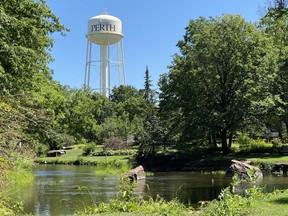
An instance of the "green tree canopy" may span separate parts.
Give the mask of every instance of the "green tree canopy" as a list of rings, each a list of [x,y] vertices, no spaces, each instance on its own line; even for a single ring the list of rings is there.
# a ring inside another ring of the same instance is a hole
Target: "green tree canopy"
[[[2,106],[0,106],[0,121],[4,124],[0,129],[0,140],[2,146],[14,148],[12,147],[21,142],[24,146],[35,147],[34,149],[41,144],[52,145],[57,138],[58,133],[55,129],[57,116],[63,112],[63,102],[62,87],[53,80],[48,65],[52,58],[49,52],[53,45],[52,33],[59,32],[64,33],[66,30],[46,4],[44,0],[2,0],[0,6],[0,95]]]
[[[284,134],[287,134],[288,118],[288,111],[287,107],[288,101],[288,63],[288,34],[287,36],[288,28],[288,7],[287,9],[288,1],[286,0],[271,0],[271,4],[268,8],[265,14],[260,21],[260,27],[268,34],[273,38],[274,44],[274,48],[278,55],[277,62],[279,69],[276,80],[274,87],[273,85],[272,93],[279,96],[277,103],[276,111],[271,109],[274,115],[271,115],[268,122],[269,126],[279,130],[281,132],[281,136],[283,139]],[[286,130],[282,130],[282,125],[285,125]],[[281,110],[280,115],[275,115],[275,113],[279,113]]]
[[[34,73],[43,73],[48,77],[52,76],[47,65],[52,59],[52,58],[48,51],[50,50],[53,45],[53,41],[49,34],[56,32],[64,32],[65,28],[59,21],[58,17],[56,17],[46,4],[44,0],[40,0],[36,1],[32,0],[2,0],[0,6],[0,59],[0,90],[2,91],[14,93],[20,90],[30,88]]]
[[[168,110],[179,117],[174,120],[179,121],[183,130],[181,134],[182,140],[190,141],[198,135],[204,136],[205,131],[219,133],[221,136],[223,152],[227,154],[228,150],[227,139],[228,135],[239,129],[254,116],[259,116],[264,114],[270,106],[274,105],[273,97],[270,92],[270,87],[274,80],[277,67],[274,49],[271,39],[263,31],[259,30],[252,24],[245,21],[242,17],[235,15],[224,15],[220,17],[206,19],[202,17],[196,20],[191,20],[187,28],[183,40],[178,42],[181,54],[174,56],[173,64],[170,68],[170,72],[160,80],[162,94],[160,96],[160,104],[161,110]]]

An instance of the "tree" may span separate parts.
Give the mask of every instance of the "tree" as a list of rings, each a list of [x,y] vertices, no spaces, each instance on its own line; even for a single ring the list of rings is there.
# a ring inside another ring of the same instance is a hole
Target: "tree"
[[[85,141],[92,142],[99,141],[100,135],[100,125],[104,123],[107,117],[111,114],[110,105],[110,101],[105,97],[97,93],[92,92],[87,89],[84,91],[80,89],[72,89],[69,96],[67,104],[67,113],[65,118],[63,119],[62,124],[67,126],[68,134],[73,135],[77,140],[81,141]]]
[[[138,90],[135,88],[131,86],[120,86],[117,88],[113,88],[112,91],[111,98],[111,102],[116,104],[116,108],[115,113],[117,116],[121,116],[125,111],[128,115],[129,119],[129,121],[133,121],[136,118],[141,118],[143,121],[147,107],[147,105],[142,93]]]
[[[288,100],[288,72],[288,34],[288,24],[287,26],[288,18],[288,0],[271,0],[269,5],[265,14],[260,21],[260,27],[268,34],[273,38],[275,50],[277,52],[278,56],[277,62],[279,69],[276,80],[277,80],[271,91],[273,95],[280,95],[277,99],[277,105],[276,110],[271,110],[271,116],[267,122],[268,126],[271,128],[278,129],[281,133],[283,139],[287,133],[287,129],[283,130],[280,128],[287,128],[288,124],[288,106],[287,108]],[[280,113],[276,116],[275,113]]]
[[[146,113],[146,106],[147,108],[146,102],[143,96],[142,92],[131,86],[120,86],[112,89],[111,102],[113,107],[113,111],[112,115],[105,119],[105,122],[101,126],[101,134],[102,140],[117,139],[123,142],[127,141],[130,136],[135,134],[142,126],[144,117]]]
[[[57,139],[57,133],[55,129],[55,123],[56,115],[62,112],[62,103],[61,94],[57,90],[62,89],[52,78],[48,65],[52,58],[49,52],[53,45],[51,34],[57,32],[64,33],[67,29],[60,23],[58,18],[53,13],[46,4],[44,0],[24,0],[20,1],[16,0],[2,0],[0,6],[0,93],[0,98],[3,103],[0,109],[1,121],[6,127],[0,129],[1,144],[6,147],[13,148],[14,145],[20,143],[27,147],[37,149],[41,144],[49,145]],[[10,124],[12,130],[7,130]]]
[[[152,102],[152,101],[154,94],[153,90],[151,89],[152,85],[149,72],[148,66],[146,66],[145,75],[144,92],[144,97],[148,104],[151,104]]]
[[[269,91],[275,77],[275,71],[277,67],[273,50],[273,45],[269,37],[263,32],[257,29],[254,25],[247,22],[239,16],[233,15],[224,15],[220,17],[207,19],[202,17],[197,20],[191,20],[187,28],[183,40],[179,41],[177,45],[180,49],[181,54],[174,56],[173,63],[167,76],[162,77],[160,89],[162,93],[160,96],[160,107],[165,108],[171,108],[174,113],[179,116],[174,120],[178,121],[182,128],[181,136],[182,140],[192,141],[194,134],[204,136],[206,132],[212,133],[220,135],[223,153],[228,153],[229,149],[227,138],[232,138],[232,134],[239,129],[254,116],[264,115],[268,108],[274,105],[273,97]]]
[[[158,115],[158,106],[157,106],[155,97],[156,95],[155,91],[150,88],[153,86],[150,77],[149,73],[148,66],[146,66],[144,85],[144,98],[146,102],[146,110],[144,119],[143,124],[143,129],[139,131],[136,137],[136,141],[139,145],[138,155],[152,154],[156,153],[156,145],[158,145],[164,140],[164,136],[165,130],[160,119]]]
[[[32,0],[2,0],[0,6],[0,24],[1,28],[0,35],[0,88],[1,92],[9,92],[13,94],[31,88],[32,78],[35,73],[42,73],[49,77],[51,77],[50,71],[47,65],[52,59],[51,55],[47,52],[53,47],[53,41],[50,37],[51,33],[58,32],[64,33],[66,29],[59,21],[59,18],[55,16],[46,4],[44,0],[40,0],[36,1]]]

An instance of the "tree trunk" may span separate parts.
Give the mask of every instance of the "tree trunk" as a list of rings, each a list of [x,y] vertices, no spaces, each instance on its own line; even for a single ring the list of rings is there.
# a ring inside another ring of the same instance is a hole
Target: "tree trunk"
[[[155,154],[155,141],[153,139],[152,144],[152,154]]]
[[[220,133],[221,137],[222,149],[223,155],[227,155],[229,153],[229,149],[227,143],[227,131],[225,128],[223,131],[222,129]]]
[[[211,146],[212,146],[212,134],[209,133],[208,140],[208,145]]]
[[[229,135],[229,145],[228,143],[229,149],[232,147],[233,137],[233,133],[232,131]]]
[[[213,147],[217,148],[216,134],[215,130],[213,130],[212,135],[212,137]]]

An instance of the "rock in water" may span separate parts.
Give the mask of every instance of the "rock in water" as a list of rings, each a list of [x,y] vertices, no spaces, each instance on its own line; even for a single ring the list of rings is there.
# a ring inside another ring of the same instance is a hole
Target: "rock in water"
[[[144,169],[141,165],[137,167],[133,169],[132,169],[126,173],[125,172],[125,176],[129,178],[130,179],[132,180],[130,181],[145,179],[145,173]]]
[[[238,173],[238,177],[240,180],[247,181],[252,177],[255,178],[256,181],[262,180],[263,176],[263,174],[261,170],[257,167],[251,165],[247,163],[236,160],[232,160],[232,164],[233,163],[226,172],[226,175],[229,176],[233,176]]]

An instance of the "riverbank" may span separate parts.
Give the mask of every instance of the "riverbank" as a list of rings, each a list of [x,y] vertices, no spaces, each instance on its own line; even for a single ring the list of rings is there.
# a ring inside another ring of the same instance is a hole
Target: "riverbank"
[[[262,153],[252,154],[254,153],[244,154],[231,154],[223,156],[222,154],[218,153],[209,153],[211,154],[205,153],[192,154],[182,153],[160,153],[162,154],[150,155],[136,158],[137,164],[141,164],[146,170],[153,171],[162,171],[166,172],[173,171],[188,171],[207,172],[211,172],[226,171],[232,163],[231,161],[234,159],[241,161],[251,161],[251,165],[252,164],[259,167],[264,173],[281,174],[285,174],[288,169],[288,155],[284,156],[279,154]]]
[[[57,164],[80,165],[91,165],[100,167],[102,170],[106,167],[115,168],[124,172],[135,166],[142,165],[146,171],[155,172],[187,171],[189,172],[193,171],[200,172],[225,172],[233,162],[230,162],[234,159],[241,161],[251,161],[251,164],[257,166],[265,173],[271,173],[277,175],[284,175],[288,170],[288,156],[275,153],[274,154],[268,153],[252,153],[240,154],[235,153],[223,156],[220,152],[204,152],[190,153],[168,152],[161,153],[150,155],[136,156],[133,154],[121,155],[113,154],[94,156],[82,156],[83,151],[80,147],[79,149],[73,149],[68,151],[63,155],[55,157],[49,157],[37,158],[34,162],[41,164]]]

